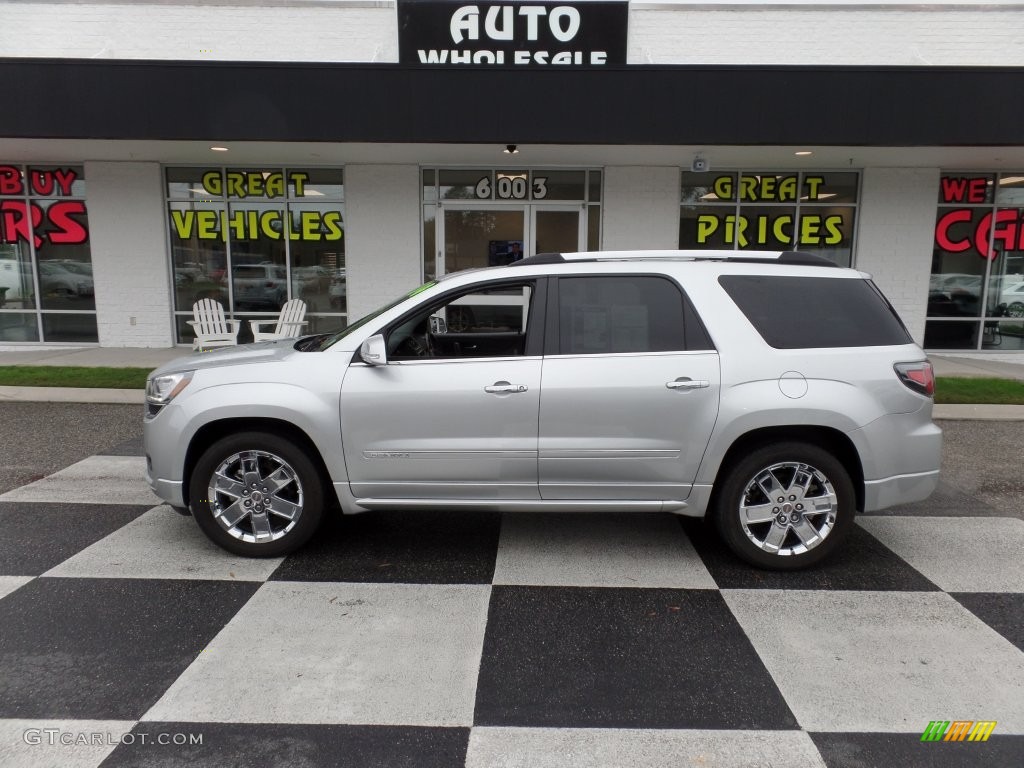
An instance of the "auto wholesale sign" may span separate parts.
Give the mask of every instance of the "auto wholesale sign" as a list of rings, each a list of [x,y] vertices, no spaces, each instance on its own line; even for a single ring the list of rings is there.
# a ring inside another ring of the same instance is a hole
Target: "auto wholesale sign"
[[[419,66],[465,66],[519,68],[526,67],[597,67],[625,64],[628,14],[628,2],[526,2],[470,4],[458,1],[398,0],[400,63]]]

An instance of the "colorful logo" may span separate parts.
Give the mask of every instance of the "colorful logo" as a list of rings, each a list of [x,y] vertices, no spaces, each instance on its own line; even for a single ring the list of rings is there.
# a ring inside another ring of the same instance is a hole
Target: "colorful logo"
[[[921,737],[921,742],[954,741],[960,742],[965,741],[987,742],[998,721],[930,721]]]

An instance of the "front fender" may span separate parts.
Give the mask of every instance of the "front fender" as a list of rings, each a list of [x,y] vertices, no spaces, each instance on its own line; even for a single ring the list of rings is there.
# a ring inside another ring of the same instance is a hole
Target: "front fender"
[[[190,394],[185,400],[171,402],[153,421],[163,421],[158,433],[176,436],[173,444],[157,441],[147,442],[147,453],[151,456],[154,466],[163,468],[165,480],[180,481],[184,479],[185,458],[197,434],[207,425],[233,419],[274,419],[293,425],[307,436],[319,452],[332,482],[346,482],[347,476],[343,456],[339,419],[338,392],[315,392],[298,384],[278,383],[238,383],[213,385]],[[207,446],[195,446],[202,451]]]

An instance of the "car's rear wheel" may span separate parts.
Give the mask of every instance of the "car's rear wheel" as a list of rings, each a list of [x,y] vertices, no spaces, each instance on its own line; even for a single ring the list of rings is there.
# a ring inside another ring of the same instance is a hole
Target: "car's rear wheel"
[[[789,442],[760,447],[727,468],[723,482],[716,495],[713,512],[720,535],[734,553],[753,565],[774,570],[794,570],[818,563],[829,556],[841,543],[853,522],[856,504],[854,488],[848,472],[834,455],[815,445],[796,442]]]
[[[190,505],[196,521],[207,536],[221,547],[236,554],[254,557],[282,556],[299,548],[313,535],[321,519],[323,504],[322,482],[314,464],[298,446],[284,438],[263,432],[246,432],[226,437],[213,444],[197,462],[190,481]]]

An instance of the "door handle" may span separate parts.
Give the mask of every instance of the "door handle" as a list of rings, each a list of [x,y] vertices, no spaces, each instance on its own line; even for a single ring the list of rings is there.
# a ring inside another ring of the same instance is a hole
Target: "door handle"
[[[484,387],[484,391],[488,393],[517,393],[529,391],[527,385],[518,385],[512,384],[506,381],[498,381],[492,385]]]
[[[670,389],[679,389],[686,390],[704,388],[709,387],[709,381],[705,380],[692,380],[688,377],[680,377],[673,381],[667,382],[665,386]]]

